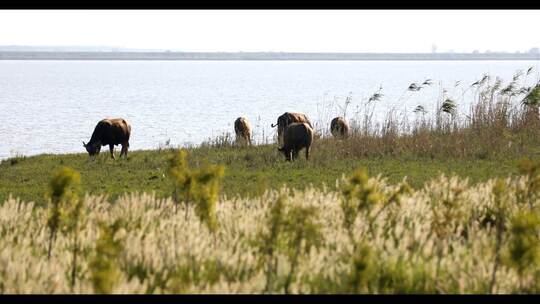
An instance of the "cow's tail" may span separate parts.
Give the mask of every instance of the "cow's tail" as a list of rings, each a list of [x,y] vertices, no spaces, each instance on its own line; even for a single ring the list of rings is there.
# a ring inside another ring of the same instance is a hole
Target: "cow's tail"
[[[273,125],[275,124],[271,124],[272,129],[273,128],[277,126],[278,124]]]

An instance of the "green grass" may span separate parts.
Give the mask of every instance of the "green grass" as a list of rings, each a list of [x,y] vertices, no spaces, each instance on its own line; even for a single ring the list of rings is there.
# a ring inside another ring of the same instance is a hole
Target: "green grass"
[[[335,187],[336,180],[360,167],[365,167],[371,176],[381,174],[392,182],[401,181],[405,176],[412,187],[419,188],[427,181],[442,172],[448,174],[454,173],[475,183],[494,177],[503,177],[517,173],[517,164],[522,155],[496,156],[485,158],[420,157],[400,155],[373,156],[365,157],[339,155],[327,147],[315,146],[312,150],[312,159],[306,162],[303,152],[295,163],[286,162],[274,144],[243,148],[231,146],[219,147],[202,147],[189,149],[189,164],[196,167],[205,164],[222,164],[226,166],[224,181],[221,193],[230,198],[237,195],[250,197],[259,195],[269,188],[277,189],[285,184],[292,188],[302,189],[311,184],[317,187],[324,185],[331,189]],[[114,199],[126,192],[154,192],[160,197],[171,195],[171,184],[166,175],[167,158],[171,155],[170,149],[130,152],[128,160],[122,159],[112,160],[107,153],[101,153],[97,159],[91,160],[87,154],[44,155],[8,159],[0,163],[0,203],[10,195],[28,201],[45,202],[44,194],[53,172],[61,166],[69,166],[80,172],[83,191],[90,194],[106,194],[109,198]],[[330,142],[317,145],[333,144]]]

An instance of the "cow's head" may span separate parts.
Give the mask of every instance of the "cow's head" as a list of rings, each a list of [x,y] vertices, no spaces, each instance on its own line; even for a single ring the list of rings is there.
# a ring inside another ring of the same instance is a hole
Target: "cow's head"
[[[277,124],[271,126],[273,127],[277,126],[278,142],[279,144],[283,144],[283,134],[286,127],[292,122],[288,114],[284,114],[279,117],[278,116]]]
[[[83,145],[86,149],[90,156],[96,155],[100,153],[101,145],[98,143],[90,143],[86,144],[83,140]]]

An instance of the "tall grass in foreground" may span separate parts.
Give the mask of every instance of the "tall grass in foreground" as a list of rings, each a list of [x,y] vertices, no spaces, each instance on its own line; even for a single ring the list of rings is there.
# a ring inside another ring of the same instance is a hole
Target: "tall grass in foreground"
[[[221,200],[215,206],[217,226],[210,230],[204,219],[191,212],[186,218],[182,209],[190,205],[176,204],[171,198],[161,199],[144,193],[124,195],[112,203],[103,196],[85,196],[80,210],[86,224],[78,227],[77,280],[73,281],[72,235],[57,234],[54,250],[48,260],[48,209],[11,198],[0,205],[0,293],[9,293],[267,293],[538,293],[540,287],[540,164],[524,160],[520,176],[470,185],[466,179],[441,175],[418,190],[410,190],[405,181],[395,186],[378,177],[369,178],[363,170],[339,180],[339,192],[310,188],[300,191],[283,188],[278,191],[268,191],[258,198]]]

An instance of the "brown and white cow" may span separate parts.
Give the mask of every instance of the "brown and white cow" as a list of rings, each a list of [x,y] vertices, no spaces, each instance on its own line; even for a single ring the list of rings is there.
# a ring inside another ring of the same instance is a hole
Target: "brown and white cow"
[[[234,126],[236,137],[236,139],[237,143],[244,142],[250,145],[251,145],[251,128],[249,123],[246,118],[242,117],[240,117],[235,120]]]
[[[334,137],[347,137],[349,134],[349,126],[346,120],[342,117],[334,117],[336,118],[332,119],[330,128],[331,132]]]

